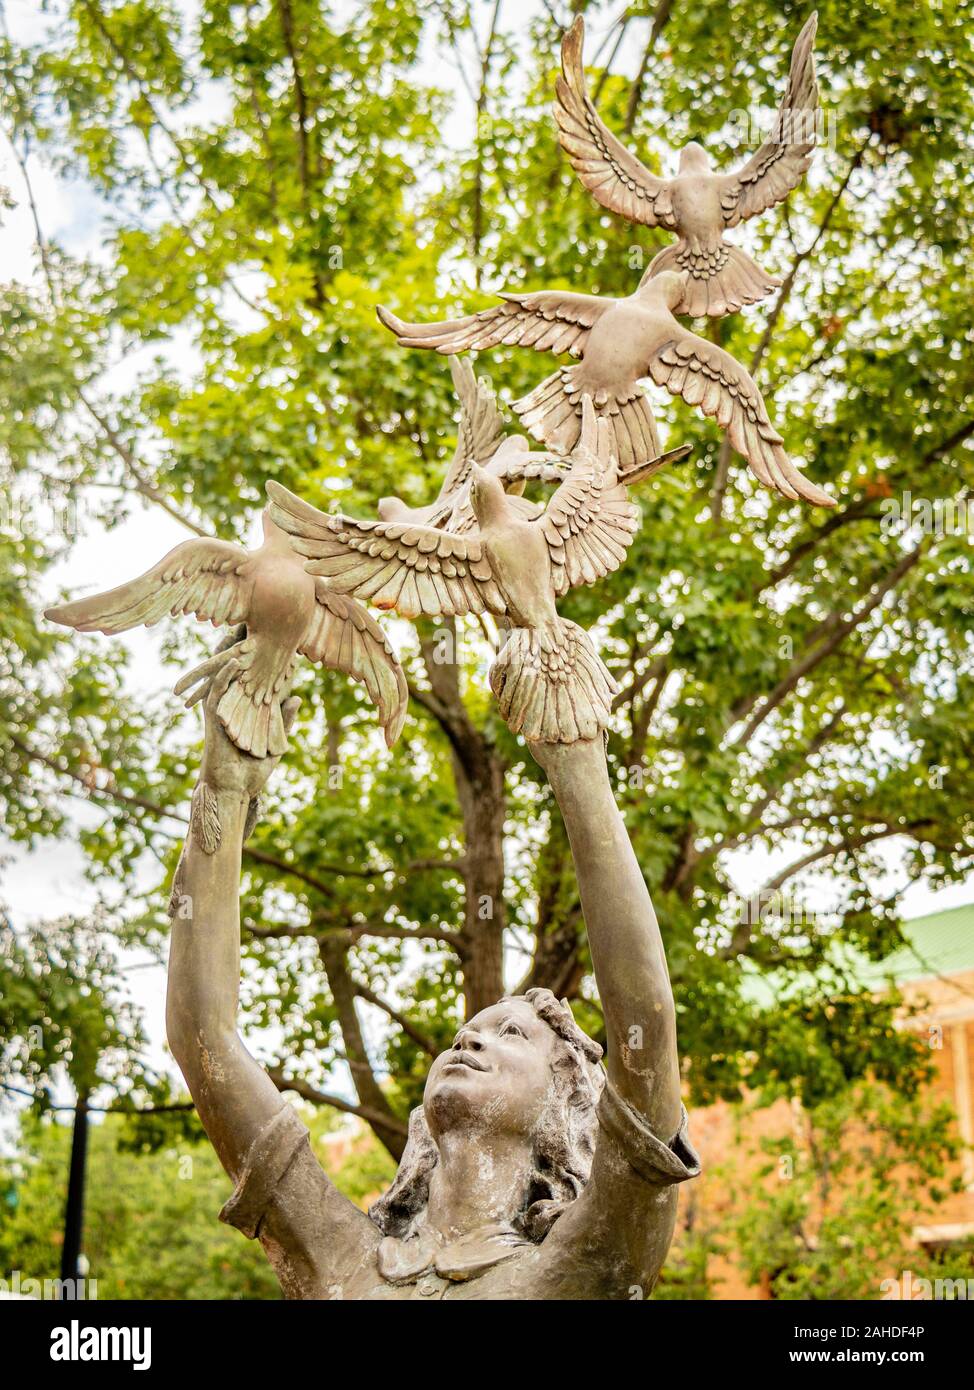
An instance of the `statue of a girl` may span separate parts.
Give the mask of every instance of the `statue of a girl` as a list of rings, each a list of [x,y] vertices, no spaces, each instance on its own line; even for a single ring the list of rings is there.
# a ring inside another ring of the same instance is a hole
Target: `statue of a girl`
[[[410,1117],[408,1140],[395,1182],[366,1216],[333,1186],[312,1153],[306,1128],[244,1045],[236,1028],[239,969],[239,875],[248,816],[278,760],[244,754],[226,737],[215,710],[234,672],[232,662],[215,682],[206,702],[206,743],[201,773],[209,824],[190,829],[175,889],[190,911],[173,914],[167,1018],[169,1040],[213,1145],[236,1188],[220,1216],[261,1242],[288,1297],[312,1299],[629,1299],[649,1296],[669,1246],[675,1221],[676,1184],[699,1173],[681,1102],[674,1006],[659,926],[608,777],[603,739],[530,747],[546,773],[567,827],[606,1027],[607,1054],[577,1027],[568,1008],[545,989],[502,999],[469,1020],[430,1068],[423,1103]],[[293,721],[295,703],[287,700],[282,710],[287,727]]]

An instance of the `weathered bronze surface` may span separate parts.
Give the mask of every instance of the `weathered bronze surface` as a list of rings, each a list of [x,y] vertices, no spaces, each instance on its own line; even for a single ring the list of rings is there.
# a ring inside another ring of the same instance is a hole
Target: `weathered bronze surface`
[[[235,1186],[221,1217],[261,1241],[287,1295],[302,1299],[617,1299],[649,1296],[667,1251],[675,1219],[676,1185],[699,1171],[682,1110],[674,1005],[659,924],[610,784],[604,747],[615,685],[586,632],[558,616],[555,601],[575,585],[595,583],[622,564],[640,521],[628,488],[687,452],[660,453],[653,417],[638,381],[645,375],[715,418],[762,482],[792,499],[831,504],[790,462],[749,373],[724,352],[678,323],[674,313],[726,313],[764,295],[775,281],[723,239],[723,230],[786,197],[810,162],[812,141],[794,133],[787,111],[815,112],[814,15],[796,43],[788,89],[773,135],[734,176],[712,174],[697,146],[687,146],[673,181],[650,175],[602,125],[586,95],[581,67],[582,21],[565,38],[557,112],[561,142],[582,180],[604,206],[628,218],[675,230],[680,240],[656,258],[634,295],[619,301],[557,291],[507,295],[501,307],[445,324],[411,325],[380,313],[402,342],[447,353],[513,343],[579,356],[514,406],[527,429],[554,451],[535,455],[522,437],[508,436],[492,391],[464,362],[451,364],[460,404],[459,446],[436,500],[420,509],[382,498],[376,520],[323,513],[272,482],[262,549],[249,553],[215,540],[188,541],[133,584],[49,612],[77,629],[115,632],[180,612],[242,629],[176,687],[205,704],[206,740],[188,837],[174,882],[167,1021],[169,1040],[213,1145]],[[490,676],[500,711],[545,772],[566,825],[605,1023],[606,1053],[577,1027],[569,1007],[545,989],[499,1000],[470,1019],[429,1069],[423,1104],[413,1112],[397,1179],[366,1216],[332,1185],[313,1156],[305,1127],[238,1035],[240,853],[296,715],[290,685],[297,653],[364,681],[391,743],[405,718],[405,681],[383,634],[356,599],[408,616],[494,614],[504,639]],[[546,504],[522,495],[527,484],[555,486]]]
[[[669,269],[689,272],[683,297],[672,307],[677,314],[723,316],[763,298],[782,281],[764,271],[748,255],[725,240],[723,232],[781,202],[797,186],[812,160],[819,103],[813,50],[818,18],[814,12],[803,28],[794,47],[788,84],[771,134],[743,166],[727,175],[713,171],[707,152],[693,140],[680,153],[678,174],[669,180],[653,174],[613,136],[601,120],[586,92],[582,64],[584,23],[580,15],[564,39],[555,111],[560,141],[582,183],[602,206],[632,222],[676,232],[679,240],[659,253],[647,270],[647,278]]]
[[[45,617],[78,630],[116,634],[140,625],[152,626],[165,617],[191,613],[198,621],[247,629],[239,639],[179,680],[174,693],[187,695],[188,708],[205,696],[216,673],[232,663],[233,678],[226,688],[218,716],[238,748],[259,757],[285,752],[287,743],[280,711],[292,683],[297,655],[339,670],[364,683],[378,709],[389,746],[397,740],[405,716],[407,699],[406,680],[384,633],[360,604],[344,598],[306,573],[284,535],[264,511],[262,547],[250,552],[222,540],[203,538],[182,542],[145,574],[110,591],[47,610]]]
[[[672,1236],[677,1184],[699,1171],[683,1120],[673,1001],[659,926],[608,779],[603,738],[531,747],[549,777],[568,831],[607,1030],[605,1068],[598,1047],[577,1028],[567,1007],[544,989],[502,1000],[469,1020],[430,1068],[423,1105],[410,1118],[409,1139],[394,1185],[367,1216],[334,1188],[311,1153],[306,1129],[236,1033],[239,944],[238,882],[246,816],[279,759],[244,754],[227,738],[216,711],[231,677],[225,668],[205,701],[207,732],[201,780],[220,832],[208,840],[191,832],[178,873],[177,900],[191,909],[173,913],[167,1017],[169,1039],[208,1133],[236,1187],[222,1217],[261,1241],[289,1297],[383,1299],[434,1298],[629,1298],[649,1295]],[[295,712],[290,703],[282,711],[287,725]]]

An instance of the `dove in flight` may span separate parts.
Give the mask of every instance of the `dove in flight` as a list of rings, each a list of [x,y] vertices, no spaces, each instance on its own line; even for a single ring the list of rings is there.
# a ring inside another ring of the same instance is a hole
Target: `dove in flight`
[[[572,466],[565,457],[545,452],[529,452],[529,443],[523,436],[507,434],[492,386],[486,378],[476,376],[468,361],[452,356],[449,365],[460,405],[458,439],[455,453],[435,501],[424,507],[410,507],[398,497],[381,498],[377,507],[379,520],[408,522],[447,530],[459,534],[469,534],[478,528],[470,497],[474,463],[501,481],[514,509],[527,521],[536,518],[545,507],[522,496],[527,482],[561,484]],[[641,465],[619,479],[630,486],[689,454],[691,446],[685,445],[659,456],[648,465]]]
[[[478,528],[472,536],[408,523],[356,519],[340,514],[323,514],[272,480],[266,484],[273,518],[287,532],[311,573],[326,577],[330,587],[406,617],[491,613],[508,619],[512,629],[491,670],[491,684],[507,724],[530,741],[555,743],[594,738],[607,726],[617,686],[583,628],[558,616],[555,600],[575,585],[592,584],[620,567],[638,526],[639,511],[630,503],[611,453],[611,432],[587,397],[583,403],[583,428],[567,474],[540,515],[525,519],[498,477],[473,464],[470,497]]]
[[[549,454],[529,452],[529,442],[522,436],[508,435],[492,386],[487,379],[477,377],[467,361],[452,356],[450,362],[451,374],[460,405],[460,417],[456,450],[434,503],[419,507],[410,507],[397,496],[380,498],[377,510],[380,520],[409,522],[463,533],[475,529],[476,522],[470,502],[470,487],[473,465],[478,464],[501,481],[507,492],[515,499],[514,506],[528,518],[536,516],[541,507],[521,497],[527,480],[536,479],[548,482],[561,482],[569,466],[565,460]]]
[[[457,320],[426,324],[406,324],[381,306],[376,312],[401,345],[434,349],[445,355],[512,344],[558,354],[567,352],[581,361],[561,367],[512,407],[528,432],[562,455],[571,451],[579,439],[583,398],[591,396],[596,413],[611,425],[614,452],[624,474],[661,456],[655,420],[639,380],[647,377],[717,421],[761,483],[787,497],[829,507],[835,505],[829,495],[806,479],[791,462],[773,425],[758,387],[744,367],[720,347],[681,325],[672,312],[685,295],[687,272],[665,271],[643,280],[632,295],[618,299],[555,290],[504,294],[500,305]]]
[[[724,231],[782,201],[798,184],[812,160],[819,99],[813,51],[818,16],[813,12],[794,45],[788,85],[770,135],[746,163],[730,174],[714,171],[706,151],[693,140],[682,149],[677,176],[667,179],[653,174],[605,127],[586,91],[582,65],[584,25],[580,15],[562,41],[562,75],[558,78],[555,110],[560,142],[583,185],[603,207],[631,221],[676,232],[679,239],[657,255],[646,272],[647,278],[665,270],[688,270],[687,290],[673,312],[693,316],[723,316],[761,299],[782,282],[762,269],[750,256],[724,239]]]
[[[151,626],[165,617],[188,614],[214,625],[245,626],[245,635],[182,678],[174,690],[178,695],[191,691],[188,706],[204,697],[214,679],[229,662],[235,662],[235,674],[219,701],[217,712],[225,731],[238,748],[257,757],[283,754],[288,744],[280,707],[289,690],[299,654],[362,682],[376,705],[389,747],[397,740],[404,721],[408,696],[404,674],[383,631],[362,606],[308,574],[292,548],[289,537],[274,524],[266,510],[263,515],[263,544],[253,552],[219,539],[201,538],[182,542],[142,576],[111,590],[46,610],[46,618],[77,630],[116,634],[140,625]]]

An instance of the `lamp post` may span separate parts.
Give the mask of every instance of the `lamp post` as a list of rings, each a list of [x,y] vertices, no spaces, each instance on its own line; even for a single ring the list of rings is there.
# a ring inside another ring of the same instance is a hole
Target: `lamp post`
[[[79,1264],[82,1249],[84,1202],[88,1130],[88,1093],[80,1093],[74,1108],[74,1119],[60,1273],[62,1298],[73,1299],[77,1297],[77,1282],[81,1275]]]

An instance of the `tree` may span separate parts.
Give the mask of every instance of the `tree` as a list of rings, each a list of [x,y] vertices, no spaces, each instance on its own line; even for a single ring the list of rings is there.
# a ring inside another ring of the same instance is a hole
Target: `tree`
[[[866,1084],[822,1103],[803,1115],[802,1134],[760,1141],[764,1161],[747,1182],[747,1200],[725,1225],[749,1283],[762,1283],[772,1298],[799,1300],[874,1300],[883,1296],[883,1280],[901,1278],[908,1269],[918,1278],[970,1279],[972,1268],[970,1251],[960,1248],[940,1257],[915,1246],[911,1228],[962,1184],[949,1178],[949,1167],[960,1151],[949,1106],[904,1101],[888,1088]]]
[[[73,1108],[57,1101],[67,1087],[84,1107],[99,1112],[109,1105],[128,1116],[131,1132],[145,1141],[155,1123],[170,1140],[192,1128],[191,1105],[175,1097],[171,1078],[147,1064],[144,1054],[146,1042],[139,1013],[128,997],[108,923],[98,912],[83,920],[69,917],[31,925],[28,931],[16,932],[8,918],[0,924],[0,1092],[28,1099],[37,1115]]]
[[[942,0],[905,11],[858,3],[820,6],[819,64],[830,122],[813,174],[784,208],[752,224],[752,248],[784,281],[770,302],[709,328],[757,376],[792,456],[838,500],[828,517],[762,492],[703,419],[666,406],[671,442],[691,441],[692,459],[642,490],[643,528],[626,565],[595,595],[575,595],[563,610],[597,634],[622,688],[610,750],[628,823],[664,926],[694,1100],[738,1096],[745,1085],[809,1089],[808,1056],[820,1057],[825,1100],[875,1070],[911,1093],[919,1077],[912,1041],[896,1034],[887,1005],[854,990],[836,1011],[823,986],[807,1006],[761,1015],[741,988],[744,970],[812,971],[839,940],[880,957],[900,939],[896,903],[908,880],[957,881],[971,869],[972,743],[970,539],[962,525],[918,527],[906,496],[966,507],[974,436],[970,258],[974,189],[967,0]],[[191,532],[241,537],[273,476],[316,503],[369,512],[384,492],[423,502],[442,473],[452,430],[448,374],[436,356],[403,352],[373,319],[377,301],[419,318],[482,307],[487,288],[535,283],[626,293],[663,239],[600,215],[556,148],[549,98],[568,6],[549,8],[516,36],[501,5],[482,16],[457,5],[367,4],[341,22],[315,0],[238,5],[205,0],[198,19],[151,0],[57,0],[57,33],[41,48],[3,41],[3,115],[25,176],[42,160],[84,179],[108,211],[105,255],[80,262],[38,232],[39,284],[3,289],[0,426],[8,488],[50,509],[81,500],[113,519],[127,506],[153,506]],[[525,962],[517,987],[546,985],[573,1000],[585,1025],[600,1027],[564,832],[530,761],[494,715],[482,672],[494,631],[467,624],[393,628],[409,672],[412,713],[398,749],[383,756],[361,695],[333,675],[304,677],[302,720],[272,802],[246,852],[245,1023],[280,1029],[279,1080],[320,1101],[334,1060],[348,1060],[362,1111],[397,1152],[428,1063],[461,1017],[501,994],[506,948]],[[103,808],[98,834],[84,837],[94,870],[129,882],[147,850],[173,869],[199,732],[165,700],[146,710],[123,694],[123,660],[108,641],[57,640],[36,617],[36,584],[67,541],[50,525],[4,531],[0,741],[7,832],[26,841],[61,830],[67,793]],[[671,141],[695,134],[733,161],[747,140],[730,113],[773,108],[803,11],[760,0],[743,11],[662,4],[618,20],[592,83],[606,119],[657,165]],[[449,95],[428,85],[420,59],[423,39],[445,46],[470,89],[476,120],[457,150]],[[796,854],[749,906],[734,891],[730,855],[792,839]],[[539,360],[513,348],[484,362],[505,400],[538,380]],[[154,941],[164,932],[162,883],[125,927],[126,939]],[[896,892],[879,897],[884,845],[901,859]],[[794,914],[815,881],[829,885],[828,911]],[[611,70],[627,43],[640,47],[634,84]],[[180,632],[170,650],[184,660],[199,639]]]
[[[91,1128],[85,1245],[89,1274],[100,1298],[167,1299],[279,1298],[278,1286],[259,1249],[214,1219],[228,1193],[227,1180],[208,1145],[172,1147],[137,1156],[119,1145],[124,1138],[124,1120],[114,1116]],[[0,1265],[7,1280],[18,1269],[23,1279],[56,1279],[58,1275],[70,1132],[64,1125],[29,1117],[23,1122],[13,1156],[0,1162],[0,1197],[6,1213],[0,1231]]]

